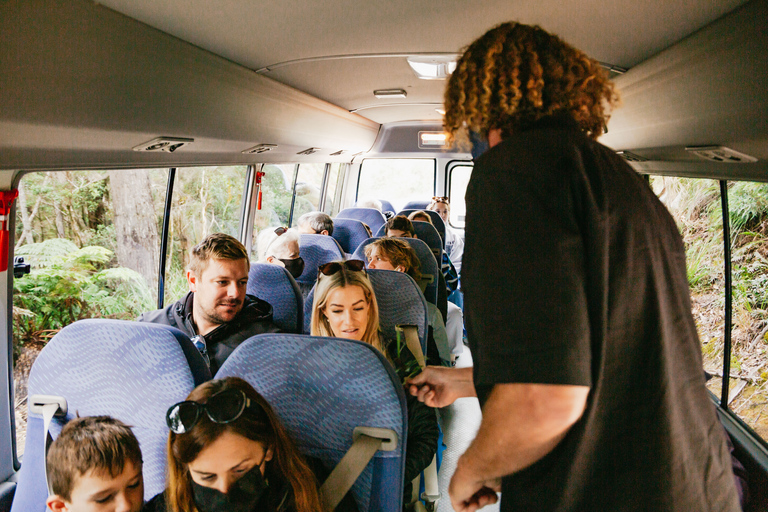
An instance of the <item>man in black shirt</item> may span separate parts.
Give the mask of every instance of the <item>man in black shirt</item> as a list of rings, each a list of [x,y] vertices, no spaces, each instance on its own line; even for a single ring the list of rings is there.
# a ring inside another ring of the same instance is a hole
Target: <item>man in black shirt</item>
[[[449,489],[455,511],[471,511],[497,500],[494,491],[502,490],[502,511],[738,511],[739,507],[724,434],[706,391],[699,343],[691,311],[683,244],[673,220],[644,181],[618,155],[594,141],[601,134],[617,95],[598,63],[539,28],[508,22],[488,32],[467,49],[447,85],[445,127],[449,135],[471,139],[476,163],[466,194],[467,216],[463,278],[468,336],[475,363],[474,370],[429,368],[412,381],[411,392],[432,406],[443,406],[459,397],[477,394],[483,406],[483,421],[475,440],[460,460]],[[497,242],[492,251],[487,248],[488,239]]]
[[[180,300],[166,308],[142,314],[137,321],[160,323],[178,328],[190,337],[206,359],[214,375],[224,361],[242,341],[254,335],[279,331],[272,319],[272,308],[270,304],[252,295],[245,295],[250,265],[246,248],[236,239],[223,233],[213,233],[192,249],[190,266],[186,273],[190,291]]]

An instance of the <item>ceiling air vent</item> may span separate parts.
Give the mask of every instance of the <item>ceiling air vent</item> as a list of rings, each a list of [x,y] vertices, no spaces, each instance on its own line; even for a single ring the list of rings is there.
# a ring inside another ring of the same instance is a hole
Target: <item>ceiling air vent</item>
[[[699,147],[686,147],[685,150],[694,154],[704,159],[721,163],[749,163],[758,162],[757,158],[750,156],[722,146],[701,146]]]
[[[616,151],[617,154],[622,157],[626,160],[630,162],[643,162],[648,161],[648,159],[628,151],[620,150],[622,151]]]
[[[297,153],[297,155],[310,155],[319,151],[320,151],[320,148],[312,147],[307,149],[306,149]]]
[[[349,152],[346,150],[340,150],[330,154],[330,156],[340,156]]]
[[[131,148],[135,151],[167,152],[171,153],[184,146],[186,146],[194,142],[194,139],[186,138],[159,137],[147,142]]]
[[[278,147],[276,144],[259,144],[241,152],[244,154],[259,154],[267,152]]]

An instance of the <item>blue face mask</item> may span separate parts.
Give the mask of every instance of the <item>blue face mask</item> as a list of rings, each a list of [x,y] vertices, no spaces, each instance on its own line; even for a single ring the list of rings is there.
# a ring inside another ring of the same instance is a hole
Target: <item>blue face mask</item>
[[[470,141],[472,145],[472,149],[471,152],[473,160],[476,160],[484,153],[489,149],[489,145],[487,137],[483,137],[480,133],[474,131],[470,131],[469,134]]]

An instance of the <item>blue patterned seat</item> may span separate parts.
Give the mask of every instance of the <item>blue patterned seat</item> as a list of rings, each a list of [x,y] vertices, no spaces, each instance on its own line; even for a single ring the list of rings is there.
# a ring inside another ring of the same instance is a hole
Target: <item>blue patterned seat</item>
[[[307,234],[301,234],[299,243],[300,247],[300,254],[305,262],[305,267],[303,272],[296,280],[300,287],[302,295],[305,299],[312,288],[317,278],[318,269],[319,265],[332,261],[336,261],[345,259],[344,252],[335,239],[327,235]]]
[[[352,444],[354,427],[363,426],[394,430],[399,440],[394,451],[378,451],[351,489],[360,510],[374,512],[400,512],[402,505],[404,462],[407,426],[407,412],[402,386],[390,365],[378,351],[363,343],[341,339],[282,334],[266,334],[249,338],[237,348],[217,372],[216,378],[238,376],[249,382],[272,406],[296,441],[302,452],[322,460],[329,470],[336,465]]]
[[[273,321],[282,331],[292,333],[301,333],[303,326],[303,299],[298,284],[284,267],[265,263],[252,263],[248,278],[247,293],[269,302],[273,309]]]
[[[428,246],[422,240],[411,238],[397,238],[409,244],[415,251],[420,263],[420,272],[424,275],[432,276],[433,280],[427,286],[424,293],[425,299],[433,304],[437,305],[438,294],[439,276],[440,270],[436,263],[434,255]],[[365,256],[365,248],[371,243],[380,238],[370,238],[361,243],[353,254],[351,259],[358,259],[366,262],[366,267],[368,262]]]
[[[376,209],[372,208],[346,208],[337,214],[334,220],[344,218],[358,220],[367,224],[373,233],[377,232],[380,227],[385,224],[386,220],[383,214]]]
[[[427,346],[428,323],[426,302],[424,297],[415,281],[409,275],[395,271],[368,269],[367,273],[373,286],[379,308],[380,324],[380,331],[384,339],[390,341],[396,339],[395,326],[404,324],[417,326],[422,347],[422,351],[426,354]],[[314,294],[314,287],[305,301],[304,322],[304,332],[309,335]]]
[[[333,238],[339,243],[345,253],[353,253],[360,243],[367,239],[369,236],[362,222],[354,219],[350,219],[336,218],[334,222]]]
[[[56,438],[64,423],[76,416],[110,415],[130,425],[140,444],[143,456],[143,469],[146,500],[165,489],[167,428],[164,415],[169,406],[184,399],[195,386],[210,378],[210,373],[201,356],[186,336],[176,329],[156,324],[100,319],[78,321],[66,327],[51,340],[39,355],[31,369],[28,384],[28,395],[53,395],[66,398],[69,412],[64,420],[54,419],[50,428],[51,437]],[[41,415],[29,412],[25,450],[12,512],[44,512],[47,493],[44,468],[44,423]]]
[[[442,245],[444,249],[446,234],[446,228],[445,223],[438,213],[434,211],[430,210],[422,209],[405,209],[398,213],[398,215],[403,215],[408,216],[412,213],[418,211],[422,211],[429,215],[433,226],[440,236],[443,243]]]

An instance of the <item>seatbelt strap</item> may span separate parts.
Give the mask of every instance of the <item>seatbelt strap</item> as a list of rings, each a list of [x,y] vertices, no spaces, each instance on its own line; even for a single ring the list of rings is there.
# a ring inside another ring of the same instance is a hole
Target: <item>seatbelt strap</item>
[[[425,491],[421,496],[424,501],[429,503],[428,510],[434,510],[437,502],[441,496],[438,488],[437,465],[435,456],[432,461],[423,472]],[[426,366],[426,362],[418,335],[417,327],[413,325],[397,325],[396,329],[401,330],[406,340],[407,346],[422,369]],[[418,493],[421,474],[413,482],[412,486],[413,490],[411,503],[416,503],[419,499]]]
[[[335,509],[353,485],[383,443],[383,439],[368,436],[363,434],[359,436],[322,485],[320,489],[320,496],[326,510],[331,511]]]
[[[414,325],[397,325],[396,330],[402,331],[406,341],[406,345],[422,369],[426,366],[426,361],[422,349],[417,327]]]
[[[29,398],[29,412],[36,414],[40,414],[43,418],[44,423],[43,432],[43,437],[44,473],[49,496],[54,494],[51,485],[48,474],[47,456],[50,445],[53,441],[50,431],[50,424],[55,416],[65,416],[67,412],[67,403],[64,397],[44,395],[34,395]]]

